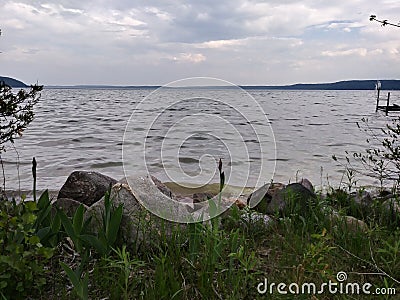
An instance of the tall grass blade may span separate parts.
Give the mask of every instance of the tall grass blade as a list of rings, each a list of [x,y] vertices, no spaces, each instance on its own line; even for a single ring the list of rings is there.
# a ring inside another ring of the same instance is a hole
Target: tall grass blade
[[[118,207],[114,212],[111,217],[110,222],[108,226],[108,232],[106,233],[108,242],[109,242],[109,245],[113,245],[115,243],[120,226],[120,225],[122,218],[123,209],[123,205],[122,204],[118,206]]]
[[[81,234],[83,225],[83,221],[84,209],[83,204],[80,204],[75,213],[73,219],[73,228],[76,235],[77,233],[77,235]]]
[[[81,284],[80,282],[80,278],[77,275],[69,266],[62,262],[60,262],[60,264],[63,269],[66,273],[68,277],[72,284],[73,284],[74,288],[78,290]]]

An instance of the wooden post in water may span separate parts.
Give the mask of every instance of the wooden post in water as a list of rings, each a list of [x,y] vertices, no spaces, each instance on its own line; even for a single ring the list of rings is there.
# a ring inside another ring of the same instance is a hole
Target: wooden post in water
[[[379,81],[378,81],[376,85],[377,93],[377,99],[376,108],[376,112],[378,111],[380,96],[381,85]]]
[[[388,115],[389,107],[390,93],[389,91],[388,93],[387,101],[386,108],[386,117]]]

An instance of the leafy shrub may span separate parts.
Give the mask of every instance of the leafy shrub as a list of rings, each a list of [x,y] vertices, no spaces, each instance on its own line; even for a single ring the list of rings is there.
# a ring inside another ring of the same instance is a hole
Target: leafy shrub
[[[40,290],[46,283],[45,275],[46,271],[46,265],[53,254],[53,248],[43,246],[37,230],[38,212],[37,203],[32,201],[22,201],[17,204],[15,200],[11,201],[3,200],[0,204],[0,294],[7,299],[23,299],[34,294],[40,294]]]
[[[355,152],[351,154],[346,151],[346,163],[342,163],[335,155],[332,156],[333,160],[338,162],[345,167],[349,190],[356,185],[355,172],[377,179],[380,183],[381,188],[388,182],[392,184],[395,189],[399,186],[400,182],[400,117],[392,120],[382,128],[371,125],[368,119],[364,118],[361,119],[362,123],[357,122],[357,126],[366,133],[366,141],[368,145],[364,152]],[[361,166],[356,164],[360,162]],[[354,157],[354,161],[350,159]]]
[[[13,143],[15,137],[22,134],[22,132],[33,119],[34,115],[33,111],[33,107],[38,101],[40,97],[40,92],[43,88],[43,86],[35,85],[31,86],[30,90],[28,91],[22,89],[15,94],[12,92],[12,88],[0,81],[0,154],[4,149],[4,144],[8,142]]]

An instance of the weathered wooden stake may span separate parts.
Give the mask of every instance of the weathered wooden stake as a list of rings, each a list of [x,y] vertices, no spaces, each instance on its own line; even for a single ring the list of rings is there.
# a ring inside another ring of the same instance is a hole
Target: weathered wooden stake
[[[389,91],[388,93],[387,101],[386,108],[386,117],[388,115],[389,107],[390,93]]]
[[[377,113],[378,110],[379,102],[380,98],[379,100],[380,96],[380,89],[378,86],[377,92],[378,90],[377,96],[376,111]]]

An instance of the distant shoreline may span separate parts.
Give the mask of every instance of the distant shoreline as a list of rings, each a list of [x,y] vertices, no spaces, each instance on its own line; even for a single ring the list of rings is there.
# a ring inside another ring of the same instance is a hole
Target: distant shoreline
[[[349,80],[327,83],[300,83],[288,85],[237,85],[244,90],[374,90],[377,80]],[[230,85],[222,86],[195,86],[177,87],[154,85],[99,85],[96,84],[92,85],[48,85],[44,88],[51,89],[147,89],[154,90],[163,87],[163,88],[174,89],[180,88],[181,89],[193,88],[202,89],[224,89],[237,88],[237,86]],[[382,86],[382,90],[400,90],[400,80],[392,79],[388,80],[380,80]],[[2,81],[14,88],[25,88],[29,86],[23,82],[10,77],[4,77],[0,76],[0,81]]]
[[[239,87],[245,90],[374,90],[375,88],[376,80],[350,80],[348,81],[342,81],[330,83],[301,84],[285,85],[239,85]],[[162,87],[170,89],[186,89],[190,88],[205,89],[227,89],[236,88],[236,86],[200,86],[178,87],[165,87],[157,85],[114,85],[82,85],[56,86],[50,85],[44,87],[48,89],[147,89],[154,90]],[[400,90],[400,80],[380,80],[382,86],[382,90]]]

